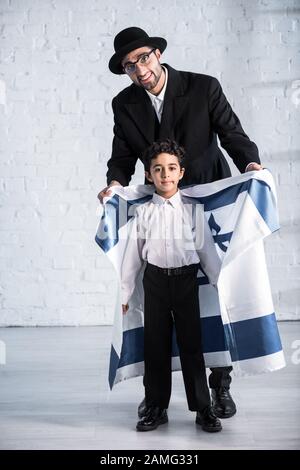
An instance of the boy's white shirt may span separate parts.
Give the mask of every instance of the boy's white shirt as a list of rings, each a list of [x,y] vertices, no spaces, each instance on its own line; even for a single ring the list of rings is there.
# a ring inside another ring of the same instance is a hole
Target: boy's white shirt
[[[215,244],[204,213],[203,206],[199,204],[193,205],[190,198],[186,200],[179,189],[169,200],[155,193],[150,201],[136,208],[135,213],[128,225],[128,238],[121,269],[121,300],[123,305],[127,304],[134,290],[137,276],[146,261],[161,268],[173,268],[200,263],[211,284],[216,285],[221,266],[221,261],[216,251]]]

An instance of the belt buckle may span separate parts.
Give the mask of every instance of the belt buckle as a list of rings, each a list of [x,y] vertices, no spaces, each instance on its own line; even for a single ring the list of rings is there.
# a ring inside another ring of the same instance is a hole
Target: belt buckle
[[[172,269],[171,268],[167,268],[167,275],[170,276],[172,275]]]

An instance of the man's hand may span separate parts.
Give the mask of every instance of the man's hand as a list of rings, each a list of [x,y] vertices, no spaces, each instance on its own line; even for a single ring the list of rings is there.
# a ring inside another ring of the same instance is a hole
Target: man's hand
[[[246,168],[246,172],[249,171],[260,170],[265,169],[260,164],[253,162],[254,163],[250,163]]]
[[[124,316],[127,312],[129,307],[128,304],[124,305],[123,303],[122,306],[122,311]]]
[[[109,185],[102,190],[100,192],[97,197],[102,205],[103,203],[103,198],[109,196],[111,193],[110,188],[113,186],[123,186],[117,181],[113,180]]]

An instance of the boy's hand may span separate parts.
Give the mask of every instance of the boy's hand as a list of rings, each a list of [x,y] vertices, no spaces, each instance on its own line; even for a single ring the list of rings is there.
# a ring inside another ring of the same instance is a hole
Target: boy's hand
[[[103,198],[109,196],[111,192],[110,189],[113,186],[123,186],[117,181],[113,180],[109,185],[102,190],[100,192],[97,196],[101,204],[103,203]]]
[[[126,314],[129,307],[128,304],[124,305],[125,304],[122,304],[122,308],[123,314],[124,316]]]

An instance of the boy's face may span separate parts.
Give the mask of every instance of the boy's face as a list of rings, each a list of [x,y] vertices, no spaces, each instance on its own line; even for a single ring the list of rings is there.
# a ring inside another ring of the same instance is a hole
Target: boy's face
[[[146,177],[150,181],[155,185],[157,193],[162,196],[168,198],[175,194],[177,191],[178,183],[182,178],[184,174],[184,168],[180,168],[179,162],[176,156],[166,153],[161,153],[155,158],[151,160],[150,172],[145,172]]]

